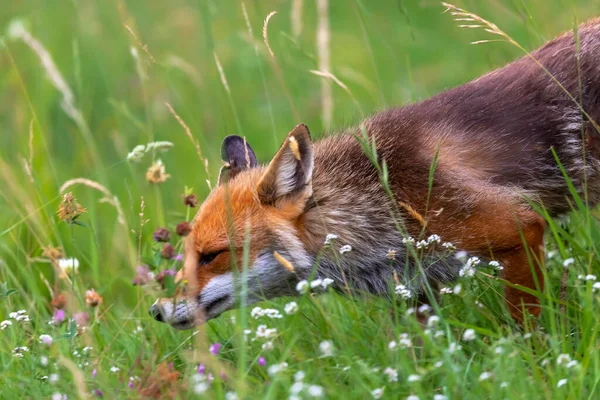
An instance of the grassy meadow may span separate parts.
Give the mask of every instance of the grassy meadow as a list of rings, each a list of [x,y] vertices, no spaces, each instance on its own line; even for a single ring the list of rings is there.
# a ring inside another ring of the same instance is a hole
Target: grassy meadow
[[[217,181],[222,138],[233,133],[245,136],[262,162],[268,162],[289,130],[302,121],[310,127],[314,139],[355,123],[379,109],[414,102],[470,80],[523,55],[522,50],[480,29],[462,29],[440,2],[429,0],[384,1],[344,0],[296,0],[242,1],[20,0],[0,8],[0,399],[150,398],[269,399],[343,398],[348,399],[591,399],[600,398],[600,318],[600,282],[598,210],[589,210],[574,202],[572,213],[560,221],[549,221],[547,289],[542,296],[543,313],[535,327],[519,328],[509,317],[501,295],[503,285],[488,267],[449,286],[423,324],[417,321],[411,300],[388,301],[367,296],[344,296],[334,292],[268,301],[228,313],[194,330],[178,331],[152,320],[147,309],[163,291],[153,275],[180,267],[181,240],[174,227],[192,218],[196,209],[186,206],[182,197],[194,193],[201,202]],[[528,51],[578,23],[600,14],[600,4],[584,0],[464,0],[456,4],[496,24]],[[169,228],[175,253],[169,261],[161,258],[162,245],[152,239],[158,227]],[[134,146],[158,141],[170,141],[171,148],[149,150],[138,163],[127,159]],[[63,195],[69,192],[86,211],[70,223],[60,218],[78,211],[65,209]],[[268,48],[262,35],[265,18],[275,10],[268,23]],[[163,281],[167,291],[173,289],[169,274]],[[560,293],[564,273],[567,293]],[[471,41],[497,40],[473,46]]]

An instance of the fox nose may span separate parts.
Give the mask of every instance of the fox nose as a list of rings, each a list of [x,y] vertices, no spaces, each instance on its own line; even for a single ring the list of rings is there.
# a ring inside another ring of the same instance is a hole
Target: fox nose
[[[164,319],[161,307],[156,303],[154,303],[149,310],[149,315],[159,322],[164,322]]]

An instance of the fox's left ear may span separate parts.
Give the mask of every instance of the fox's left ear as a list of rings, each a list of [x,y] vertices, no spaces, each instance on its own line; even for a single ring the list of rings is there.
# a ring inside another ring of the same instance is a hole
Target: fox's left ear
[[[221,156],[225,164],[220,171],[217,186],[232,178],[240,172],[244,170],[258,166],[257,159],[254,152],[245,139],[236,135],[231,135],[224,138],[221,148]]]
[[[309,131],[306,125],[302,124],[297,126],[290,132],[258,183],[257,193],[261,202],[266,205],[283,206],[282,202],[289,201],[293,202],[304,201],[312,194],[312,176],[314,161],[313,146]]]

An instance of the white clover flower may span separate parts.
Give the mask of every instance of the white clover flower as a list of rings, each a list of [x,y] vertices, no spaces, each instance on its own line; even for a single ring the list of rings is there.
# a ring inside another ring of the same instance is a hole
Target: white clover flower
[[[475,339],[476,338],[476,334],[474,330],[472,329],[467,329],[463,334],[462,339],[465,341],[471,341]]]
[[[119,368],[115,366],[111,366],[110,371],[111,372],[115,373],[121,370],[119,369],[121,368]]]
[[[5,321],[0,322],[0,330],[4,330],[8,327],[12,325],[12,321],[8,320],[3,320]]]
[[[438,316],[434,315],[433,315],[428,318],[427,325],[429,327],[433,327],[437,325],[439,323],[440,319]]]
[[[400,284],[395,287],[395,292],[403,298],[406,299],[408,299],[412,297],[412,292],[404,285]]]
[[[397,382],[398,380],[398,374],[397,370],[390,367],[388,367],[384,370],[384,374],[388,376],[388,382]]]
[[[324,393],[324,391],[322,387],[317,385],[310,385],[307,391],[310,396],[315,397],[322,397]]]
[[[59,266],[63,273],[68,275],[74,272],[76,273],[79,267],[79,260],[75,258],[62,258],[58,260],[58,262]]]
[[[296,286],[296,290],[301,294],[303,294],[307,293],[310,287],[310,286],[307,280],[302,280],[298,282]]]
[[[597,279],[596,275],[595,275],[590,274],[586,275],[584,279],[586,280],[584,281],[596,281]]]
[[[388,349],[390,350],[394,350],[398,345],[396,341],[390,341],[388,345]]]
[[[574,258],[568,258],[563,261],[563,267],[567,268],[569,266],[573,264],[574,264],[575,261]]]
[[[431,234],[427,239],[427,243],[430,244],[432,244],[437,243],[437,244],[441,243],[441,239],[439,235],[435,234]]]
[[[563,353],[558,356],[556,361],[557,365],[564,365],[568,364],[571,360],[571,358],[569,354],[565,354]]]
[[[371,394],[374,399],[379,399],[383,396],[385,387],[380,387],[382,388],[377,388],[371,391]]]
[[[264,310],[260,307],[256,306],[258,307],[254,307],[251,311],[251,316],[256,319],[257,319],[265,315],[265,314]]]
[[[299,309],[298,304],[295,302],[289,302],[284,306],[284,310],[286,314],[291,315],[296,313]]]
[[[569,381],[565,378],[566,379],[562,379],[558,381],[557,388],[559,388],[567,384],[568,382]]]
[[[450,250],[452,251],[456,249],[455,245],[453,243],[449,242],[444,242],[443,244],[442,242],[442,247],[447,248],[445,249]]]
[[[452,294],[453,292],[452,288],[444,287],[440,289],[440,294],[444,295],[447,294]]]
[[[269,351],[273,349],[274,347],[273,343],[272,341],[268,341],[263,344],[262,344],[261,348],[266,351]]]
[[[482,373],[481,373],[479,377],[479,381],[482,381],[490,379],[492,377],[492,373],[486,371]]]
[[[408,376],[407,381],[410,382],[416,382],[421,380],[421,376],[417,374],[412,374]]]
[[[283,362],[279,364],[274,364],[269,367],[268,370],[268,374],[270,375],[274,375],[286,369],[287,369],[288,365],[286,362]]]
[[[319,345],[319,349],[320,351],[324,357],[332,356],[333,354],[334,347],[333,346],[333,342],[330,340],[324,340],[326,341],[322,341]]]
[[[404,238],[402,239],[402,243],[405,244],[413,244],[415,243],[415,239],[414,238],[410,236],[411,237]]]
[[[416,242],[415,247],[418,249],[425,249],[427,248],[429,244],[428,242],[424,240],[419,240],[421,241]]]
[[[42,343],[48,346],[51,346],[53,342],[53,339],[50,335],[46,334],[41,334],[39,338],[40,343]]]
[[[352,246],[348,244],[341,246],[338,252],[342,255],[351,251],[352,251]]]
[[[455,342],[451,342],[448,348],[448,350],[449,354],[453,354],[456,352],[461,350],[462,348],[462,346]]]
[[[324,243],[325,246],[330,245],[331,243],[339,238],[338,235],[334,234],[327,234]]]

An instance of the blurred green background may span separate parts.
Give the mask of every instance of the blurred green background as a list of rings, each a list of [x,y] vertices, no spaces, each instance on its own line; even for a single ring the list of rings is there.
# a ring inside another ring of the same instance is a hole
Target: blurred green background
[[[102,288],[103,295],[134,305],[136,291],[129,290],[137,261],[139,216],[141,197],[145,200],[143,248],[149,244],[151,232],[159,225],[172,228],[186,217],[181,195],[187,185],[202,199],[209,191],[206,178],[214,184],[220,164],[219,148],[222,137],[235,133],[246,136],[262,162],[268,162],[289,130],[301,121],[309,125],[314,138],[358,122],[363,117],[380,109],[416,101],[475,78],[522,55],[507,43],[469,44],[475,40],[496,39],[479,29],[461,29],[438,1],[328,1],[329,44],[330,70],[347,87],[358,103],[341,87],[331,82],[333,107],[330,124],[323,117],[322,85],[327,81],[309,71],[320,69],[317,36],[319,21],[316,1],[245,1],[252,33],[249,32],[240,1],[25,0],[6,2],[0,9],[0,27],[4,33],[0,62],[0,279],[31,293],[46,293],[40,273],[52,281],[50,264],[40,259],[42,246],[62,246],[67,256],[80,258],[82,279],[90,286]],[[600,13],[600,3],[585,0],[487,1],[458,1],[457,4],[495,23],[529,50],[580,22]],[[71,190],[89,212],[82,218],[86,228],[58,222],[59,187],[67,180],[80,177],[89,178],[105,186],[119,200],[127,221],[120,225],[114,206],[99,201],[104,195],[88,187],[76,186]],[[11,40],[8,30],[18,20],[45,47],[74,96],[74,104],[83,117],[77,125],[61,107],[63,96],[52,84],[39,56],[22,40]],[[174,149],[160,155],[171,178],[158,186],[144,180],[150,158],[134,165],[126,161],[127,153],[136,145],[155,140],[173,141]],[[211,174],[208,178],[191,142],[164,103],[169,102],[188,125],[208,160]],[[276,59],[271,59],[262,38],[263,20],[272,11],[278,11],[270,20],[267,34]],[[214,55],[221,64],[229,90],[225,89]],[[31,177],[23,162],[31,162]]]

